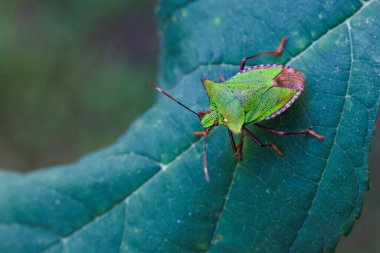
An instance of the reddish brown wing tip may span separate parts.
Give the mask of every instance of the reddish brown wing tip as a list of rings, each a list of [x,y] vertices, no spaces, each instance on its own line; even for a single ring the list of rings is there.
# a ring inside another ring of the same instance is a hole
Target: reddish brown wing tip
[[[296,70],[292,68],[284,68],[281,73],[276,76],[273,80],[275,86],[282,87],[295,90],[298,91],[302,91],[304,87],[305,82],[305,78],[303,74],[299,71]]]

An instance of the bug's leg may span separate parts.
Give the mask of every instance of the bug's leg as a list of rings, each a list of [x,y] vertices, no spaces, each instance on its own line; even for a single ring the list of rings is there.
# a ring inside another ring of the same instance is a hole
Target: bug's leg
[[[235,142],[234,139],[232,131],[229,129],[228,128],[228,132],[232,148],[234,153],[236,154],[237,152],[237,147]]]
[[[244,136],[242,136],[238,145],[236,145],[233,135],[232,131],[228,129],[228,132],[231,144],[233,151],[236,156],[238,161],[241,161],[242,159],[242,155],[243,139]]]
[[[203,130],[205,131],[193,132],[194,136],[203,136],[205,137],[204,144],[203,164],[204,166],[204,173],[206,181],[209,182],[209,177],[207,163],[207,139],[208,135],[212,128],[211,126],[210,128],[207,128]]]
[[[241,60],[240,69],[240,70],[244,70],[245,65],[247,60],[263,55],[272,54],[278,55],[282,53],[284,46],[284,45],[286,41],[286,37],[283,37],[279,46],[277,50],[273,51],[269,51],[257,54],[256,54],[249,56],[246,57]]]
[[[203,163],[204,167],[204,173],[205,179],[208,183],[209,181],[209,177],[207,163],[207,139],[208,133],[210,129],[206,129],[205,131],[206,135],[205,133],[204,149]]]
[[[230,129],[228,129],[228,135],[230,138],[232,149],[234,152],[238,161],[241,161],[242,157],[243,145],[243,137],[245,136],[242,136],[238,145],[236,145],[234,137]]]
[[[225,82],[225,78],[222,74],[219,78],[220,82],[223,82],[221,83]]]
[[[323,140],[324,138],[324,136],[320,135],[313,131],[309,129],[295,132],[286,132],[273,129],[270,128],[257,123],[255,123],[255,125],[265,130],[270,132],[281,136],[286,135],[304,134],[308,134],[311,135],[316,138],[320,140]]]
[[[284,153],[273,143],[267,143],[265,144],[263,143],[256,137],[244,126],[243,125],[243,130],[258,146],[263,147],[270,147],[276,151],[280,156],[284,156]]]
[[[237,146],[237,158],[240,162],[242,159],[243,144],[244,142],[244,135],[242,135],[238,145]]]
[[[213,129],[213,125],[212,127],[210,127],[206,129],[203,130],[205,131],[197,131],[193,132],[193,135],[196,136],[207,136],[207,134]]]
[[[195,136],[206,136],[207,134],[207,132],[205,131],[197,131],[192,134]]]

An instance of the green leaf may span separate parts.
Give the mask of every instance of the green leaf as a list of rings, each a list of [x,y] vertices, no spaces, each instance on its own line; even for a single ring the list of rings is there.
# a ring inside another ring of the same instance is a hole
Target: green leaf
[[[237,162],[231,150],[226,130],[219,126],[209,135],[208,158],[211,182],[205,183],[202,168],[203,140],[193,136],[192,132],[201,130],[198,119],[162,95],[158,103],[133,124],[126,135],[109,148],[86,157],[74,164],[45,169],[24,175],[4,171],[0,173],[0,252],[56,253],[63,252],[300,252],[333,252],[341,235],[348,234],[361,211],[364,191],[368,189],[368,153],[380,102],[380,28],[379,24],[380,0],[361,2],[356,0],[314,1],[256,1],[250,0],[218,1],[214,0],[196,1],[162,0],[158,8],[162,46],[160,84],[173,84],[168,91],[189,107],[199,110],[207,109],[208,101],[199,79],[205,76],[216,81],[221,74],[228,78],[237,72],[241,58],[254,53],[276,49],[282,36],[289,38],[285,51],[280,57],[266,56],[249,63],[286,63],[304,72],[308,80],[305,91],[296,104],[281,116],[269,121],[267,125],[283,130],[297,130],[311,127],[326,137],[323,143],[308,136],[273,136],[258,129],[251,128],[260,139],[275,142],[287,155],[281,159],[272,150],[256,147],[249,139],[245,141],[243,161]]]

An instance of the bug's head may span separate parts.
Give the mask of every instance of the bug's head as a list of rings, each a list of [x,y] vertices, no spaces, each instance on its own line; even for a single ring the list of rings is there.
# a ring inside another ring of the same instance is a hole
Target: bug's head
[[[210,110],[205,111],[207,112],[202,112],[198,113],[198,115],[200,119],[202,127],[206,129],[211,127],[214,126],[218,126],[219,124],[218,118],[218,114],[216,111]]]

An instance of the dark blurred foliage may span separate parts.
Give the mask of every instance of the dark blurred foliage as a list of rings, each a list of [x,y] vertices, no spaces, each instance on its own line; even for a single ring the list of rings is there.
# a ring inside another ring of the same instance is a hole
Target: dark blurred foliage
[[[51,165],[70,162],[89,152],[111,144],[126,130],[131,121],[148,108],[152,104],[154,91],[146,82],[155,79],[157,68],[158,42],[153,12],[155,1],[114,0],[110,1],[93,0],[69,1],[20,1],[0,1],[0,167],[25,171]],[[342,239],[337,251],[341,253],[380,253],[380,200],[380,170],[380,133],[374,138],[370,161],[372,188],[366,195],[362,217],[355,225],[350,237]]]
[[[108,145],[124,132],[132,120],[148,108],[152,102],[154,92],[147,82],[155,79],[157,65],[158,43],[154,18],[154,1],[115,0],[111,1],[92,0],[70,1],[25,1],[0,1],[0,167],[24,171],[72,161],[89,152]]]

